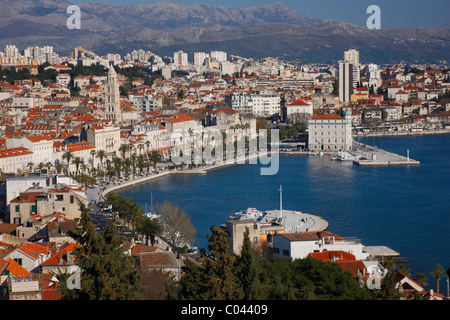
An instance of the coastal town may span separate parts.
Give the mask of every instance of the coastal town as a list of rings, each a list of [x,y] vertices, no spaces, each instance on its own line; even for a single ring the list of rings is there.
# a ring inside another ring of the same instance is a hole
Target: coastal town
[[[354,47],[342,53],[342,60],[333,65],[307,64],[275,58],[254,59],[232,55],[222,51],[196,52],[191,55],[181,49],[170,56],[159,56],[149,51],[135,50],[123,56],[113,53],[102,56],[80,47],[74,48],[67,57],[54,52],[52,46],[19,48],[12,44],[4,47],[0,56],[0,300],[60,300],[62,274],[72,274],[80,271],[74,250],[83,246],[72,237],[85,213],[92,219],[97,233],[102,233],[111,223],[117,227],[123,240],[120,249],[142,273],[156,271],[171,274],[176,282],[182,280],[186,266],[196,262],[197,252],[183,236],[183,230],[177,230],[178,239],[174,239],[169,231],[149,234],[133,224],[140,219],[125,215],[126,208],[116,198],[116,190],[171,174],[202,174],[223,164],[224,155],[217,151],[216,139],[202,136],[207,131],[223,133],[224,142],[238,143],[241,133],[246,138],[261,138],[257,132],[264,130],[279,134],[279,146],[269,145],[271,150],[256,150],[262,153],[280,149],[286,153],[321,154],[344,161],[343,156],[352,155],[354,163],[360,165],[421,164],[414,159],[385,152],[358,142],[354,138],[382,135],[444,134],[450,132],[450,70],[448,65],[397,64],[381,66],[366,61]],[[313,258],[329,263],[336,263],[360,285],[374,290],[391,271],[399,299],[447,300],[449,295],[439,290],[439,281],[448,276],[440,265],[435,268],[437,287],[426,290],[423,277],[413,277],[409,272],[389,265],[400,253],[384,246],[365,246],[360,239],[345,238],[328,230],[328,223],[312,213],[283,209],[280,186],[280,208],[262,212],[252,208],[231,218],[225,213],[222,228],[229,240],[231,254],[239,256],[248,238],[261,256],[297,259]],[[244,139],[242,154],[237,151],[232,157],[250,161],[252,144]],[[152,283],[153,299],[163,299],[163,286]],[[158,211],[141,209],[139,214],[149,219],[158,219]],[[205,155],[204,151],[213,145],[220,158]],[[193,147],[199,144],[201,153],[196,154]],[[179,251],[185,245],[194,250]]]

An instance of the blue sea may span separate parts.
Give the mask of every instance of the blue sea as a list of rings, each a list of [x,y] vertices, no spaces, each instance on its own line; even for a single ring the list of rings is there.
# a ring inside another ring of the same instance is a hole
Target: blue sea
[[[280,155],[278,174],[270,176],[259,175],[262,165],[238,164],[209,171],[207,175],[172,175],[122,190],[122,194],[130,197],[144,208],[150,209],[152,193],[154,203],[168,201],[176,204],[191,216],[191,220],[197,231],[197,245],[206,248],[207,244],[206,234],[210,233],[210,226],[223,224],[233,212],[251,207],[261,210],[278,209],[280,204],[280,184],[283,189],[283,209],[298,210],[323,217],[329,224],[328,230],[343,237],[357,237],[366,246],[386,246],[400,253],[401,257],[407,258],[412,274],[423,273],[427,276],[429,284],[434,286],[435,281],[429,274],[433,266],[440,263],[445,269],[450,268],[450,134],[368,138],[358,138],[361,142],[406,156],[408,149],[411,158],[421,162],[420,166],[361,167],[348,163],[331,161],[329,156]],[[441,280],[441,293],[447,293],[445,280]]]

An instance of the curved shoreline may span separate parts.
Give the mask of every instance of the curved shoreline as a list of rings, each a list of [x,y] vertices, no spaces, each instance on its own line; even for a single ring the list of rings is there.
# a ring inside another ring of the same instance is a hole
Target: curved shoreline
[[[106,186],[106,189],[99,194],[99,190],[96,197],[94,193],[94,199],[91,191],[90,195],[88,192],[88,200],[91,201],[93,200],[102,201],[106,200],[106,195],[111,192],[121,189],[133,186],[136,184],[142,183],[163,177],[172,174],[207,174],[207,171],[220,168],[227,166],[239,164],[244,164],[248,161],[255,158],[266,156],[268,152],[263,153],[245,157],[245,158],[235,160],[232,162],[228,163],[225,160],[224,163],[208,166],[204,166],[199,168],[184,170],[169,170],[164,172],[143,177],[125,182],[118,185],[112,185]],[[97,190],[102,187],[98,187],[90,190]]]

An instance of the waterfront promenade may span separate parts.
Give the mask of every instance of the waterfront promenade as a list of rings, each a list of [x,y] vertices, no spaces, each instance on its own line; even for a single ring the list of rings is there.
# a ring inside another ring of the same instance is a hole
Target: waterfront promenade
[[[397,136],[416,135],[421,135],[442,134],[448,134],[450,133],[450,129],[441,129],[443,130],[439,130],[417,131],[391,131],[375,132],[360,134],[352,134],[353,138],[374,137],[387,137],[391,136],[393,137]]]
[[[240,158],[231,162],[223,161],[223,163],[207,165],[192,169],[182,169],[178,170],[174,169],[172,170],[165,169],[161,172],[137,177],[131,177],[131,179],[118,182],[101,185],[97,185],[96,187],[87,190],[87,197],[89,202],[96,202],[105,201],[108,193],[132,186],[172,174],[207,174],[207,171],[241,163],[249,162],[250,160],[268,155],[267,151],[261,153]]]

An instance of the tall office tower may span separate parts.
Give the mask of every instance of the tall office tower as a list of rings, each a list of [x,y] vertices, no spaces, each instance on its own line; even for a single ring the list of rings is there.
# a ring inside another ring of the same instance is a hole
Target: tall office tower
[[[339,61],[339,100],[342,102],[347,103],[351,101],[351,96],[353,93],[353,64],[349,62],[345,61]]]
[[[110,66],[107,77],[107,82],[105,85],[105,102],[106,118],[112,120],[116,123],[120,123],[122,120],[122,115],[120,105],[120,93],[118,79],[117,74],[113,66]]]
[[[344,60],[353,64],[353,87],[356,87],[360,80],[360,68],[359,55],[359,51],[355,49],[351,49],[344,52]]]
[[[174,64],[177,66],[187,66],[188,64],[188,54],[183,51],[185,50],[180,50],[174,53]]]

